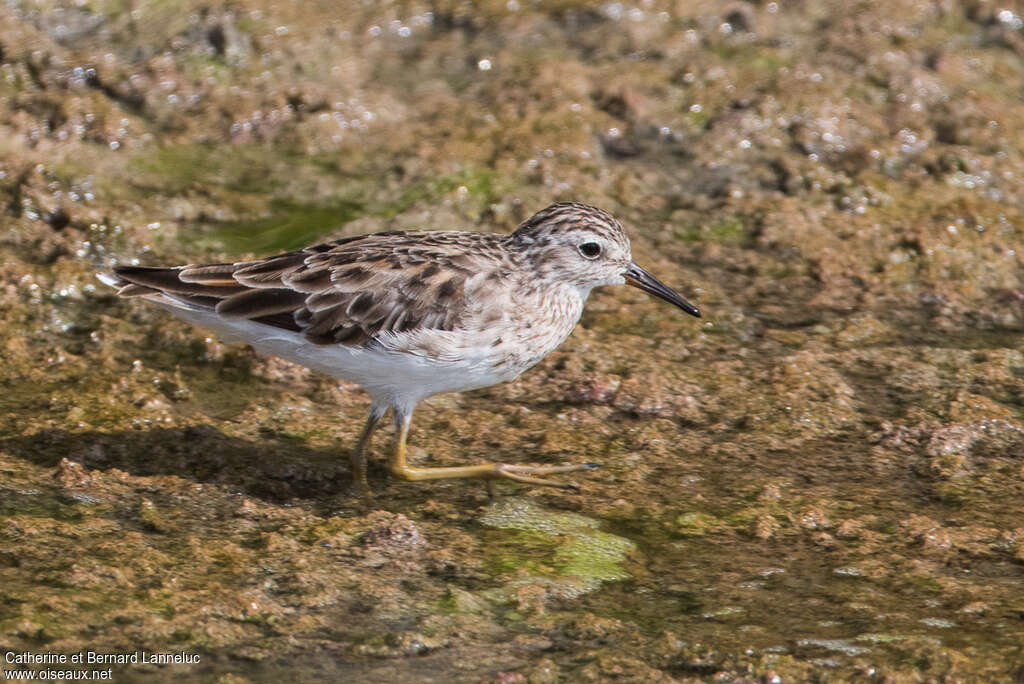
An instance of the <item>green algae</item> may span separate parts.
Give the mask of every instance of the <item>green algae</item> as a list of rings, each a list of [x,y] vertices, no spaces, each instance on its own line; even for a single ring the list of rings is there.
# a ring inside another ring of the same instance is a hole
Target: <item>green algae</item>
[[[274,201],[268,209],[270,215],[256,219],[233,221],[218,225],[213,234],[213,238],[224,251],[240,253],[269,253],[294,250],[314,243],[325,235],[364,213],[364,208],[355,202],[337,204],[332,206],[300,205],[283,201]]]
[[[419,203],[434,202],[447,195],[461,189],[470,197],[474,198],[479,203],[490,203],[499,193],[500,177],[495,172],[485,168],[465,168],[455,172],[422,179],[409,185],[404,189],[395,202],[376,210],[376,213],[389,216],[398,214]]]
[[[396,191],[387,190],[386,171],[370,165],[355,170],[340,168],[335,158],[317,155],[297,155],[290,148],[272,145],[246,146],[175,145],[132,157],[131,164],[138,174],[129,181],[141,192],[181,197],[214,191],[220,204],[216,212],[246,216],[221,220],[200,216],[200,233],[192,242],[191,249],[201,251],[215,250],[235,254],[285,252],[311,244],[360,217],[388,220],[416,206],[434,203],[454,194],[474,206],[487,207],[499,195],[499,176],[489,169],[469,167],[445,174],[433,174],[409,181]],[[337,196],[324,198],[318,190],[329,178],[339,185]]]
[[[681,513],[675,520],[674,532],[684,536],[704,536],[716,530],[721,524],[719,520],[713,516],[705,513],[697,512]]]
[[[713,224],[690,227],[677,231],[678,238],[685,242],[696,242],[732,245],[744,243],[748,238],[746,223],[743,219],[730,219]]]
[[[635,546],[630,540],[599,530],[600,521],[572,513],[549,511],[529,501],[520,499],[507,499],[491,505],[480,518],[480,523],[496,529],[514,532],[494,539],[489,548],[488,566],[497,576],[515,574],[516,578],[502,590],[538,581],[554,581],[558,591],[576,595],[595,590],[605,582],[626,579],[629,575],[622,565]]]
[[[192,187],[218,186],[242,192],[256,192],[272,190],[275,184],[266,159],[273,159],[273,152],[264,154],[257,148],[244,148],[235,154],[230,154],[227,148],[214,148],[204,145],[176,145],[146,151],[131,158],[130,165],[143,175],[136,181],[143,189],[174,195],[182,193]],[[148,177],[154,177],[153,181],[147,182]]]
[[[398,215],[421,203],[434,202],[456,191],[461,191],[476,204],[485,205],[494,197],[494,173],[465,170],[412,184],[395,199],[372,202],[340,198],[331,204],[312,203],[304,204],[282,199],[272,200],[260,218],[228,221],[211,225],[207,238],[197,241],[198,246],[207,243],[219,250],[231,253],[252,253],[263,254],[296,249],[312,244],[357,218],[370,217],[377,219],[388,219]],[[350,197],[360,193],[350,190]]]

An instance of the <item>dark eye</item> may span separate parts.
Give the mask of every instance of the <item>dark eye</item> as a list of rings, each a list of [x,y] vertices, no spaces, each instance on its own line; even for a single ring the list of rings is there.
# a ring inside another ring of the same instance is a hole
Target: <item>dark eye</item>
[[[588,242],[580,245],[578,248],[580,252],[585,258],[594,259],[598,257],[601,253],[601,246],[595,242]]]

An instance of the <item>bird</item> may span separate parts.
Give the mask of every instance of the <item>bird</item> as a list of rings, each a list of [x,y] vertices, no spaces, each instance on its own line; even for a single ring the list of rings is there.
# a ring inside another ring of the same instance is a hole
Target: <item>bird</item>
[[[595,463],[534,466],[492,462],[444,467],[416,467],[407,462],[408,432],[418,402],[433,395],[477,389],[512,380],[542,360],[568,337],[579,320],[589,293],[598,286],[629,284],[699,318],[701,311],[633,261],[629,239],[621,223],[606,211],[582,203],[562,202],[548,206],[521,223],[512,234],[465,231],[393,231],[347,237],[256,260],[163,267],[119,266],[96,275],[122,297],[143,299],[158,305],[189,323],[214,331],[226,342],[250,344],[260,354],[277,356],[363,388],[372,400],[368,417],[349,459],[353,480],[362,493],[371,493],[367,478],[367,454],[375,428],[390,408],[397,436],[388,467],[395,477],[409,481],[462,478],[501,480],[578,490],[578,485],[550,479],[546,476],[595,468]]]

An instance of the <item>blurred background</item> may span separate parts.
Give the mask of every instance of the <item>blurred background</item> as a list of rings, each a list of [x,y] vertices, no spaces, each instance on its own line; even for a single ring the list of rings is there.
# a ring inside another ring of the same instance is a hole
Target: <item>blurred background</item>
[[[0,648],[23,652],[184,652],[202,655],[200,664],[115,667],[115,681],[604,681],[1019,681],[1024,673],[1024,6],[1014,1],[774,2],[311,2],[5,1],[0,9]],[[511,384],[427,401],[413,425],[413,457],[422,463],[602,461],[577,496],[502,485],[495,501],[473,482],[394,483],[379,462],[389,434],[378,439],[371,503],[352,496],[347,461],[369,402],[357,389],[217,340],[151,307],[118,300],[93,274],[116,263],[171,264],[257,257],[332,237],[395,229],[509,230],[554,200],[586,201],[612,212],[628,227],[636,260],[705,311],[700,322],[624,287],[594,292],[578,331],[546,361]]]

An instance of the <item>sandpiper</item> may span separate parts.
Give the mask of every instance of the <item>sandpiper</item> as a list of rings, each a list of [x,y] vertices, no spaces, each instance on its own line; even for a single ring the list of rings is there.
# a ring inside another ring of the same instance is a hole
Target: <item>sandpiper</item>
[[[341,239],[258,260],[161,268],[124,266],[98,276],[124,297],[141,297],[162,306],[186,321],[217,332],[227,342],[247,343],[260,353],[277,356],[363,387],[372,399],[369,416],[350,459],[354,482],[367,493],[366,454],[375,427],[390,407],[398,437],[389,465],[394,476],[412,481],[448,478],[502,478],[530,484],[576,489],[575,485],[548,480],[542,476],[593,468],[593,463],[546,466],[488,463],[450,467],[413,468],[406,463],[407,436],[414,409],[423,398],[442,393],[471,390],[514,379],[553,351],[574,329],[591,289],[604,285],[628,283],[699,317],[700,311],[632,261],[630,243],[620,222],[603,210],[579,203],[556,203],[531,216],[510,235],[456,231],[386,232]]]

